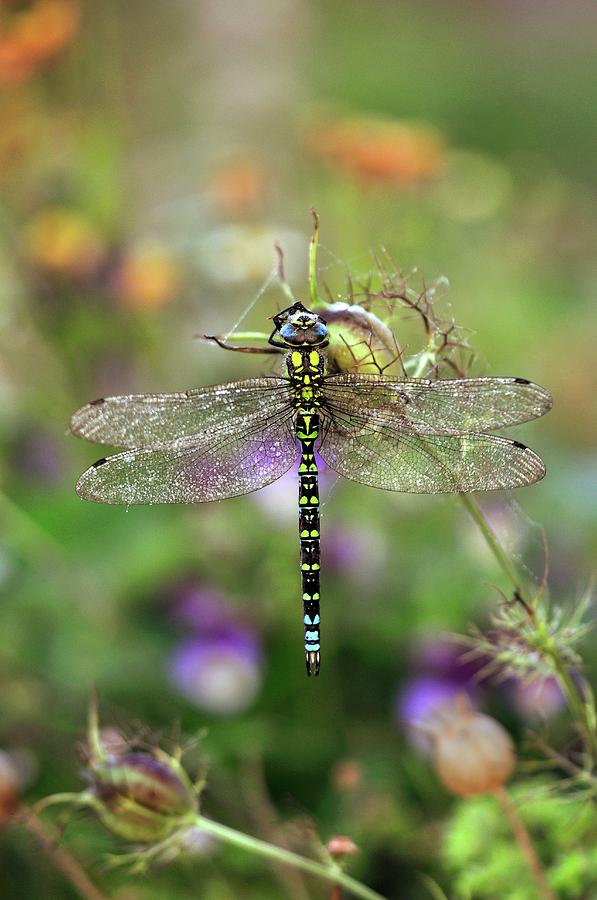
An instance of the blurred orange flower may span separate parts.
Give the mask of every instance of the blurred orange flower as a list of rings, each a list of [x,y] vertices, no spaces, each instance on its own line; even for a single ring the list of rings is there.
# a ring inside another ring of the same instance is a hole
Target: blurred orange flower
[[[26,9],[10,13],[5,11],[10,4],[7,0],[0,0],[0,82],[7,84],[20,84],[62,52],[72,41],[78,30],[80,18],[80,0],[36,0]]]
[[[93,224],[78,212],[60,207],[52,207],[41,212],[30,222],[25,231],[25,247],[28,257],[38,267],[58,274],[80,276],[87,275],[95,271],[103,260],[106,250],[104,240]]]
[[[168,251],[157,245],[149,245],[130,249],[121,262],[114,279],[114,288],[122,304],[132,309],[157,309],[173,299],[181,287],[181,273],[177,264]]]
[[[369,117],[341,118],[330,121],[321,119],[309,129],[307,140],[311,151],[330,166],[345,172],[367,183],[391,184],[402,186],[420,183],[438,176],[443,169],[445,142],[440,133],[432,127],[398,120],[387,120]]]
[[[212,175],[208,187],[217,209],[227,215],[234,217],[252,212],[261,206],[265,192],[265,175],[260,165],[249,156],[236,158],[219,166]]]

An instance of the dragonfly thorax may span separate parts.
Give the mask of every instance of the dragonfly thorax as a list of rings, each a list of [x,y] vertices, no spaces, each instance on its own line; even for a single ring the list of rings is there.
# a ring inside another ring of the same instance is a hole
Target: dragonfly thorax
[[[301,348],[301,350],[294,350],[289,353],[286,359],[287,368],[293,405],[298,409],[304,408],[309,411],[321,406],[322,398],[322,389],[325,365],[325,358],[318,350],[311,348]]]

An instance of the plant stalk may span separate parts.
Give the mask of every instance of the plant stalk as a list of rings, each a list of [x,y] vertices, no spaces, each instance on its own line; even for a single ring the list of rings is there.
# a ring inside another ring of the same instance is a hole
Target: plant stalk
[[[514,804],[502,785],[495,790],[494,794],[508,821],[521,853],[537,887],[539,895],[543,900],[558,900],[548,881],[546,874],[538,857],[530,836]]]
[[[224,842],[240,848],[250,853],[268,858],[276,862],[289,865],[320,878],[334,885],[339,886],[362,900],[388,900],[386,898],[347,875],[338,866],[327,866],[243,833],[202,816],[198,816],[196,826]]]

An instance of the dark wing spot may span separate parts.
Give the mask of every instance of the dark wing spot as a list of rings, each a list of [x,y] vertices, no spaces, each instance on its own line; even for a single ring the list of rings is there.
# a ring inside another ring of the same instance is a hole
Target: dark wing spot
[[[531,383],[530,381],[524,378],[516,377],[513,379],[514,383],[523,384],[527,385]]]
[[[107,462],[109,460],[106,458],[102,458],[92,464],[92,468],[97,468],[101,466]]]
[[[106,401],[105,400],[104,398],[98,398],[98,399],[91,401],[89,405],[93,406],[97,406],[102,404]]]
[[[527,446],[520,442],[513,439],[512,444],[512,445],[524,450],[529,449]]]

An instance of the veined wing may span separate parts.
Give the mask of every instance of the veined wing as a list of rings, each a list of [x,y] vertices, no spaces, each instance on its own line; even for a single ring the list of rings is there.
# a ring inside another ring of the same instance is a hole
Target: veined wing
[[[349,415],[356,412],[373,424],[395,426],[400,423],[403,430],[414,429],[417,434],[456,435],[512,426],[540,417],[551,408],[551,396],[544,388],[523,379],[490,377],[448,380],[401,380],[390,377],[354,373],[325,377],[324,392],[331,409]]]
[[[292,425],[293,410],[289,405],[280,413],[265,412],[262,405],[260,419],[254,416],[250,427],[226,424],[196,436],[175,441],[160,447],[129,450],[99,461],[82,474],[77,485],[77,493],[84,499],[102,503],[135,505],[139,504],[182,503],[213,501],[248,493],[265,486],[283,475],[298,457],[298,448]]]
[[[545,475],[545,467],[540,457],[522,443],[502,437],[475,433],[463,435],[439,435],[401,431],[398,423],[393,426],[377,425],[359,417],[346,417],[335,413],[324,417],[323,436],[319,451],[326,463],[340,475],[373,487],[394,491],[431,494],[495,490],[514,488],[534,483]]]
[[[71,431],[76,435],[90,441],[124,448],[155,447],[223,426],[242,428],[243,424],[249,424],[267,411],[273,414],[284,409],[289,403],[288,383],[286,379],[271,377],[262,377],[176,393],[126,395],[99,399],[82,407],[73,416],[70,423]]]

